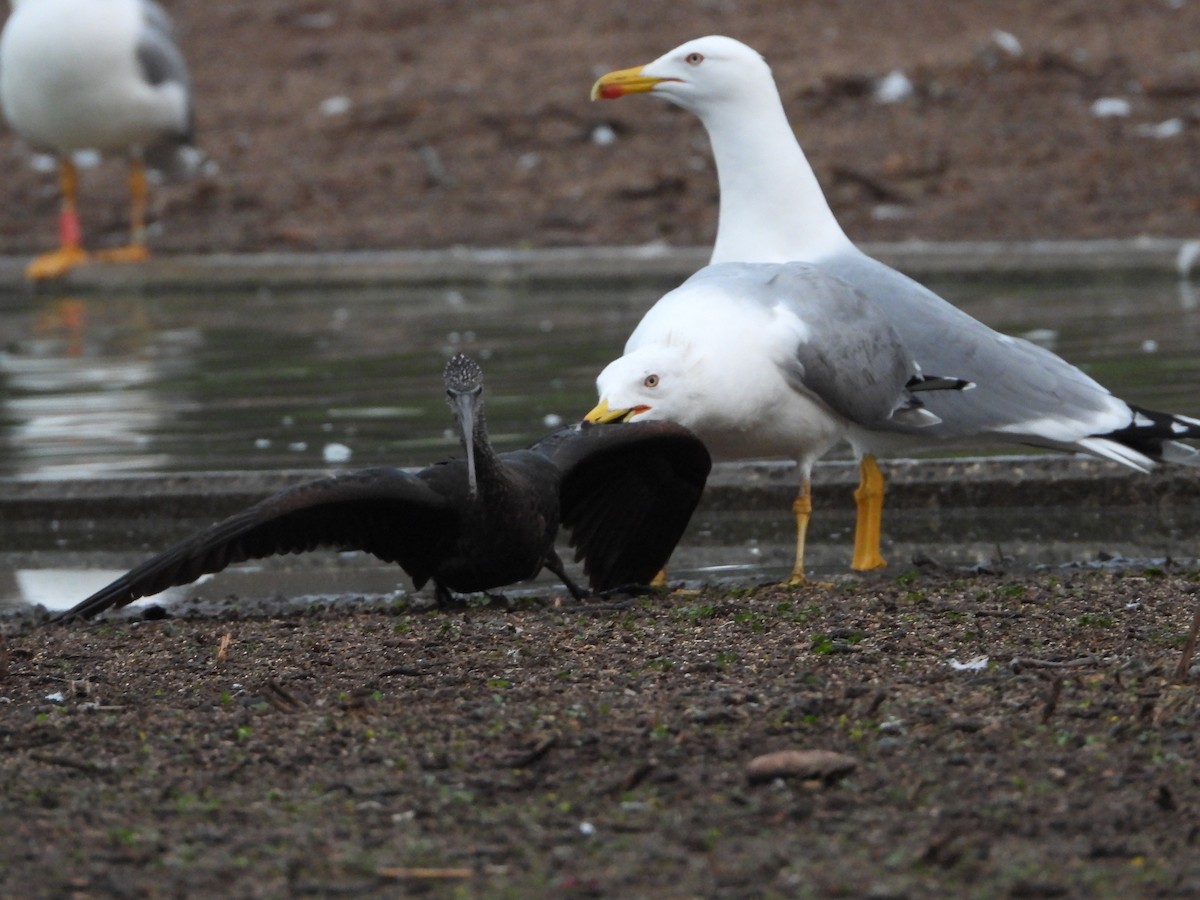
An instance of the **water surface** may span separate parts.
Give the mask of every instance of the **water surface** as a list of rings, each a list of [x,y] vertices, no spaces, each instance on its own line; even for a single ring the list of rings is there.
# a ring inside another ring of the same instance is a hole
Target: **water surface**
[[[575,420],[595,403],[594,377],[621,349],[629,331],[667,285],[650,285],[642,289],[487,287],[185,293],[126,296],[33,297],[24,293],[0,294],[0,477],[53,478],[132,472],[424,465],[453,449],[440,381],[441,364],[456,349],[475,354],[486,367],[488,419],[496,440],[505,448],[528,444],[560,421]],[[1001,331],[1032,337],[1075,363],[1131,402],[1178,412],[1200,415],[1200,311],[1188,286],[1165,280],[1150,283],[1030,284],[945,283],[932,285],[964,309]]]

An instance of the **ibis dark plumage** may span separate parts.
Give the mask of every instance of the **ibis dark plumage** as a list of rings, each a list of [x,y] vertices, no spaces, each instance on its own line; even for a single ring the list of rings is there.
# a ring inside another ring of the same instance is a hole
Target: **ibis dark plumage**
[[[684,427],[665,422],[570,426],[552,433],[528,449],[497,453],[488,439],[482,406],[482,371],[474,361],[459,353],[448,362],[444,374],[446,393],[462,437],[464,456],[416,472],[395,468],[374,468],[313,481],[279,492],[153,557],[59,616],[60,620],[89,617],[246,560],[326,548],[365,551],[402,567],[419,589],[432,580],[439,603],[451,602],[454,592],[480,592],[534,577],[544,567],[558,576],[577,599],[587,594],[570,580],[554,545],[560,524],[566,528],[593,591],[647,583],[664,566],[687,525],[702,492],[711,464],[706,447]]]

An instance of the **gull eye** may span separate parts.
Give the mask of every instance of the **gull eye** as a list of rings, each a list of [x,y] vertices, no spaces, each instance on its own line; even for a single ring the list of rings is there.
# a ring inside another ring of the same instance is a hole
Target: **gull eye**
[[[646,376],[643,383],[646,388],[655,388],[659,383],[659,376],[653,373]]]
[[[704,59],[703,53],[695,52],[691,52],[685,58],[685,62],[690,65],[699,65]]]

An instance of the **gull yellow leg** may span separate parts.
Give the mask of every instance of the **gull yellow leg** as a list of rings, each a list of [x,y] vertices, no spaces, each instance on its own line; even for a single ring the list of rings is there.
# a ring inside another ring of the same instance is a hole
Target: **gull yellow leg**
[[[144,161],[140,158],[134,158],[130,165],[129,185],[131,200],[130,242],[127,246],[98,251],[94,254],[96,259],[106,262],[139,262],[148,258],[149,252],[146,243],[146,228],[145,224],[148,190]]]
[[[40,280],[60,277],[73,268],[88,261],[88,254],[83,248],[81,242],[81,230],[77,211],[78,177],[76,168],[68,156],[59,160],[59,170],[61,201],[59,216],[59,249],[40,255],[30,262],[25,271],[26,277],[31,280]]]
[[[667,571],[665,565],[652,579],[649,586],[655,588],[661,589],[668,587],[667,576]]]
[[[793,511],[796,521],[796,531],[797,535],[795,561],[791,575],[787,583],[792,586],[807,584],[804,565],[806,534],[812,511],[811,486],[809,479],[805,478],[802,483],[801,489],[793,503]]]
[[[872,455],[865,455],[860,464],[860,483],[854,494],[857,507],[857,517],[852,568],[856,570],[869,570],[885,567],[886,563],[880,552],[882,510],[884,495],[884,477]]]

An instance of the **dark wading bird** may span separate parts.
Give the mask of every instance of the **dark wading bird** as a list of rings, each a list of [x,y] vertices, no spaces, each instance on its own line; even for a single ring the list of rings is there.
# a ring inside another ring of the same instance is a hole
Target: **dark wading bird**
[[[439,605],[453,602],[452,592],[484,591],[534,577],[544,567],[555,573],[578,600],[587,594],[570,580],[554,546],[561,521],[594,592],[647,583],[663,568],[687,525],[702,492],[711,464],[706,447],[683,427],[665,422],[571,426],[552,433],[530,448],[497,454],[488,439],[482,412],[482,372],[476,362],[459,353],[448,362],[444,374],[447,397],[459,427],[465,456],[415,472],[392,468],[375,468],[317,480],[280,492],[208,528],[147,561],[56,618],[89,617],[249,559],[328,548],[362,550],[403,567],[418,590],[432,579]]]

